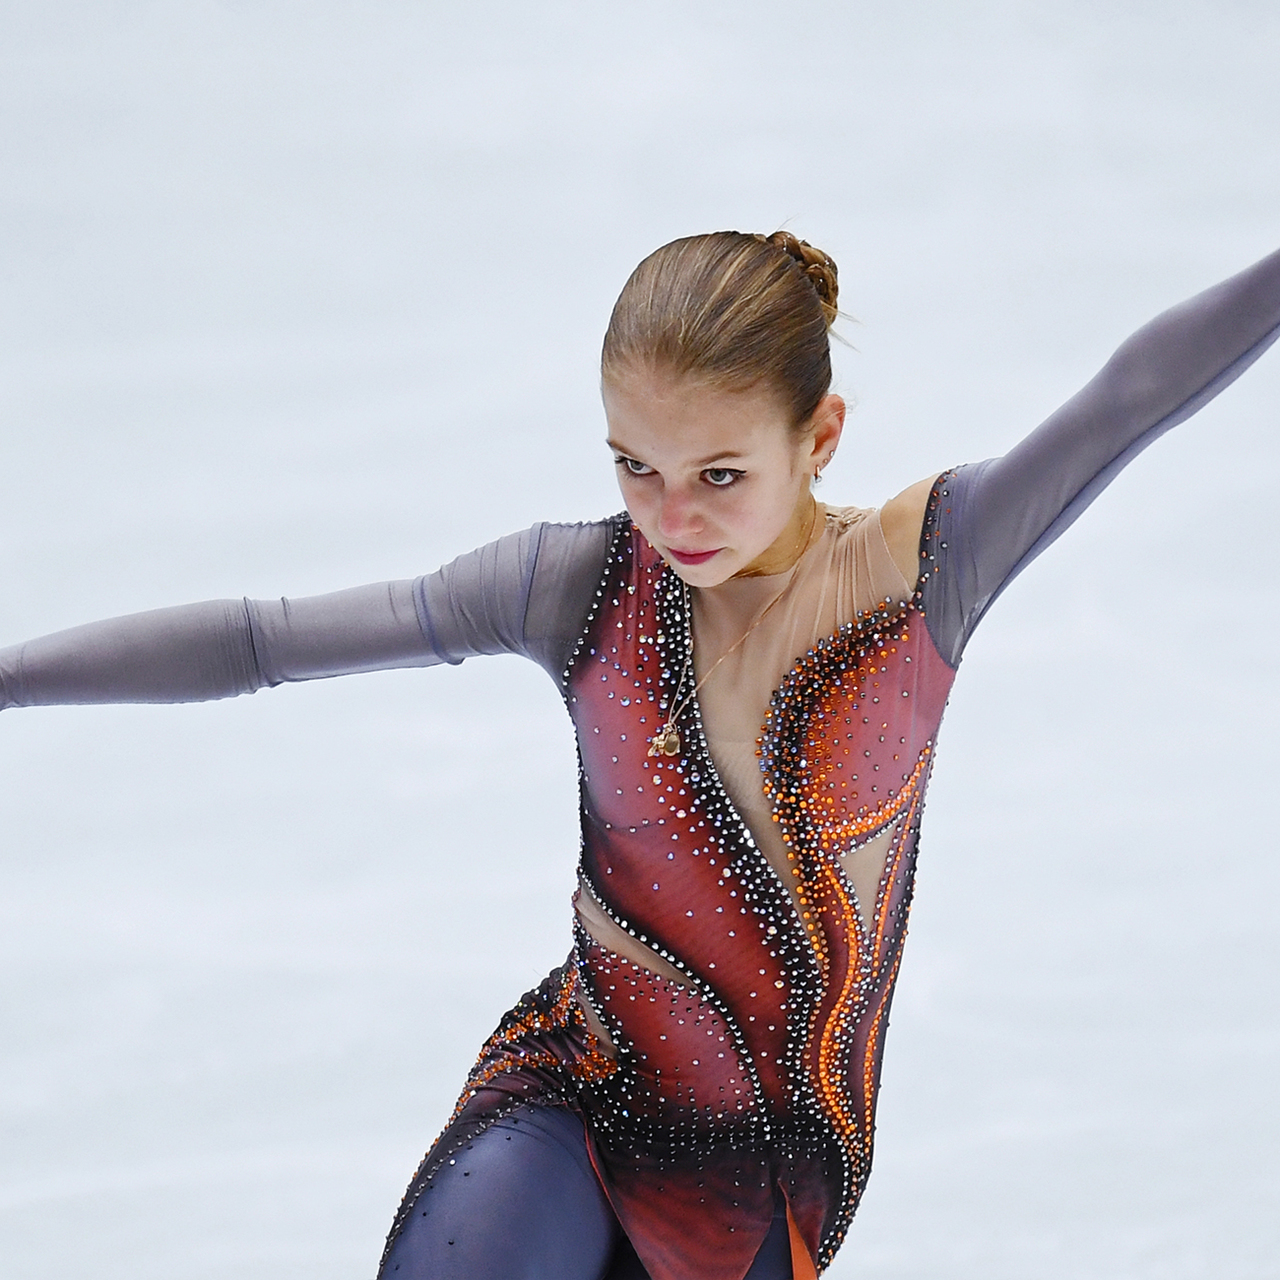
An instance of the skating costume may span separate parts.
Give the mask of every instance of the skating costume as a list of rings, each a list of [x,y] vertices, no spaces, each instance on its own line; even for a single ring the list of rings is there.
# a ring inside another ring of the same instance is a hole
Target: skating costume
[[[689,593],[625,517],[584,526],[539,526],[486,547],[425,578],[282,604],[216,602],[92,625],[0,653],[0,705],[108,701],[177,701],[230,695],[285,681],[509,651],[535,658],[557,681],[576,729],[581,763],[582,881],[570,960],[509,1012],[482,1051],[453,1119],[416,1174],[393,1230],[390,1255],[463,1153],[527,1106],[564,1108],[584,1121],[593,1169],[639,1260],[653,1280],[742,1280],[783,1207],[796,1276],[825,1268],[844,1236],[868,1175],[883,1036],[906,929],[922,803],[946,698],[966,641],[987,608],[1018,571],[1064,530],[1130,458],[1225,387],[1280,334],[1280,253],[1140,329],[1087,387],[1005,457],[946,473],[934,484],[921,534],[919,580],[894,584],[874,513],[837,511],[794,573],[805,580],[741,656],[745,689],[805,617],[815,621],[803,649],[790,652],[767,707],[722,691],[714,725],[696,697],[677,716],[678,750],[650,755],[657,732],[679,705],[680,679],[697,665],[723,589]],[[739,741],[722,729],[735,714],[757,717],[757,789],[748,795]],[[858,544],[866,572],[833,604],[821,588],[845,548]]]

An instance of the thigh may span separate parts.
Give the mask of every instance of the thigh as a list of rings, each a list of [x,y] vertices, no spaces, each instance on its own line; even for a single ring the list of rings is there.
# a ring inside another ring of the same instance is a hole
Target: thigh
[[[419,1199],[391,1249],[380,1275],[382,1280],[600,1280],[608,1270],[621,1233],[590,1162],[581,1121],[566,1108],[526,1106],[490,1126],[437,1173]]]
[[[793,1280],[790,1232],[787,1219],[785,1202],[779,1194],[770,1229],[744,1280]]]
[[[792,1280],[793,1274],[791,1259],[790,1234],[786,1214],[785,1202],[780,1198],[769,1231],[756,1256],[744,1280]],[[619,1231],[619,1241],[604,1280],[651,1280],[629,1242]]]
[[[431,1180],[396,1240],[380,1273],[380,1280],[649,1280],[648,1274],[618,1224],[591,1165],[581,1121],[566,1108],[526,1106],[484,1131]],[[771,1227],[744,1280],[792,1280],[789,1230],[781,1197]]]

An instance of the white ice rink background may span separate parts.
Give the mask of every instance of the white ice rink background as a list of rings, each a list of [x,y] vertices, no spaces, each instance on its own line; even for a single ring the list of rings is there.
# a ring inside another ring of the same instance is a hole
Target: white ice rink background
[[[534,519],[589,519],[617,509],[594,382],[599,339],[617,289],[642,254],[680,233],[788,226],[838,258],[847,323],[837,379],[859,406],[822,496],[871,506],[927,473],[1004,450],[1087,379],[1125,335],[1156,312],[1280,245],[1280,9],[1267,0],[704,3],[323,3],[5,0],[0,23],[0,644],[99,617],[209,597],[299,595],[416,573]],[[566,952],[576,838],[573,745],[553,688],[535,668],[500,659],[293,687],[208,706],[23,710],[0,718],[0,1269],[5,1280],[347,1280],[371,1276],[397,1198],[496,1018]],[[925,827],[916,907],[885,1060],[876,1173],[833,1276],[840,1280],[1254,1280],[1280,1268],[1280,859],[1274,832],[1280,351],[1143,458],[1000,601],[971,644],[944,728]]]

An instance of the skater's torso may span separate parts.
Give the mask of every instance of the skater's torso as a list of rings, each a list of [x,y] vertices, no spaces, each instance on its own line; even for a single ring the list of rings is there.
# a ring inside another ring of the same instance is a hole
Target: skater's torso
[[[760,850],[799,904],[785,846],[764,790],[760,762],[760,741],[771,698],[802,655],[887,599],[905,603],[914,589],[899,564],[917,559],[918,533],[912,536],[909,548],[889,548],[877,510],[823,507],[824,528],[799,562],[784,573],[732,580],[713,588],[690,591],[694,639],[692,669],[684,692],[697,685],[703,733],[720,782]],[[578,918],[589,937],[678,981],[680,972],[656,955],[641,955],[630,935],[611,920],[588,884],[582,882],[576,904]],[[839,855],[864,921],[868,925],[891,834],[887,829]],[[607,1045],[609,1036],[588,1005],[587,1017]]]
[[[572,982],[612,1068],[583,1081],[579,1095],[621,1218],[714,1204],[728,1231],[752,1229],[782,1187],[811,1257],[830,1257],[868,1174],[883,1025],[894,983],[910,899],[919,809],[953,669],[937,654],[912,591],[884,539],[877,513],[849,509],[827,513],[822,535],[787,574],[737,581],[694,595],[628,521],[618,525],[591,618],[565,677],[582,763],[582,850]],[[668,1188],[665,1210],[651,1193],[655,1176]]]

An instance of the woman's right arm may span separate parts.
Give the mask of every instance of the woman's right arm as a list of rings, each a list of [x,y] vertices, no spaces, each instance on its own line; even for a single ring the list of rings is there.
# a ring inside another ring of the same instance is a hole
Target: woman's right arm
[[[602,574],[614,523],[607,521],[581,525],[540,524],[482,547],[421,578],[364,586],[304,599],[209,601],[95,622],[0,650],[0,708],[60,704],[183,702],[232,697],[279,684],[382,669],[456,663],[478,654],[514,653],[534,659],[559,681]]]

